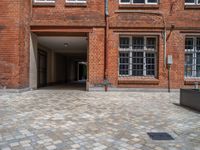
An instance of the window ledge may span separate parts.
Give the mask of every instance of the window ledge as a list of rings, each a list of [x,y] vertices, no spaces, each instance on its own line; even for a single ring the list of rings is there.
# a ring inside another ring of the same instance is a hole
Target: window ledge
[[[118,83],[121,84],[140,84],[153,85],[157,85],[159,84],[159,80],[155,78],[151,77],[119,77],[118,79]]]
[[[39,2],[33,2],[33,6],[39,6],[50,7],[48,6],[53,7],[55,6],[55,3],[51,3],[43,2],[45,3]]]
[[[200,85],[200,78],[185,78],[184,83],[186,85],[194,85],[194,82],[199,82]]]
[[[87,3],[70,3],[66,2],[65,5],[67,7],[87,7]]]
[[[185,5],[185,9],[200,9],[200,5]]]
[[[122,9],[129,9],[133,8],[138,9],[159,9],[159,4],[140,4],[142,5],[138,4],[119,4],[119,8]]]

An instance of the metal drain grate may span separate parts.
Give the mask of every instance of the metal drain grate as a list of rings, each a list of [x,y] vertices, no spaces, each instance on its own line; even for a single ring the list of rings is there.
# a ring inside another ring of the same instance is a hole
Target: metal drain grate
[[[149,132],[147,133],[152,140],[174,140],[174,138],[169,134],[165,132]]]

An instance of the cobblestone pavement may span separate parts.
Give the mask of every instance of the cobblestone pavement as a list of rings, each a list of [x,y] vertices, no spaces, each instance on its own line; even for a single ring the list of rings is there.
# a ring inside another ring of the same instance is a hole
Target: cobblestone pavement
[[[86,92],[78,90],[54,89],[48,88],[45,89],[15,94],[2,94],[0,97],[0,149],[5,150],[29,150],[34,149],[38,150],[42,149],[52,150],[56,149],[61,150],[102,150],[106,149],[111,150],[200,150],[200,114],[194,111],[176,105],[179,98],[179,93],[172,93],[130,92]],[[155,141],[149,138],[146,132],[166,132],[172,135],[175,140],[167,141]]]

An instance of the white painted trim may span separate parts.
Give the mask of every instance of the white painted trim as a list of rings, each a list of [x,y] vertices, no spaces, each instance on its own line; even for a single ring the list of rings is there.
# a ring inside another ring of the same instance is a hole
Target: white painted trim
[[[196,79],[200,79],[200,77],[196,77],[197,75],[197,68],[196,70],[197,64],[197,53],[198,53],[196,49],[197,49],[197,38],[200,36],[186,36],[185,41],[188,37],[189,38],[193,39],[193,49],[185,49],[185,54],[192,54],[192,75],[191,77],[187,76],[184,76],[185,79],[194,79],[192,78]],[[184,68],[184,75],[185,73],[185,67]],[[185,63],[184,67],[185,65],[186,65]]]
[[[132,76],[132,58],[130,56],[132,56],[132,52],[134,52],[132,45],[132,38],[135,37],[142,37],[144,40],[144,45],[142,50],[137,50],[137,52],[143,52],[143,70],[143,76],[148,77],[157,77],[157,71],[158,73],[157,68],[158,70],[157,62],[157,57],[158,45],[157,47],[158,37],[156,36],[150,36],[152,35],[145,36],[141,35],[137,36],[138,35],[122,35],[120,36],[119,34],[119,47],[118,45],[119,52],[127,52],[129,53],[129,66],[128,75],[120,75],[120,67],[119,69],[120,63],[120,57],[118,57],[118,76],[121,77],[127,77]],[[146,58],[146,51],[147,52],[153,52],[155,54],[155,58],[154,67],[155,65],[154,72],[155,72],[153,76],[151,75],[147,75],[146,70],[146,59],[145,60],[144,58]],[[156,42],[156,46],[154,50],[148,50],[147,47],[147,38],[155,38]],[[129,38],[129,48],[120,48],[120,38]]]
[[[145,2],[143,3],[134,3],[134,0],[128,0],[131,2],[120,2],[123,0],[119,0],[119,4],[131,4],[138,5],[142,4],[143,5],[144,4],[157,5],[158,3],[158,0],[157,1],[157,2],[149,2],[149,0],[145,0]]]
[[[76,3],[74,4],[83,3],[87,3],[87,0],[80,0],[82,1],[78,0],[66,0],[66,3]]]
[[[185,5],[200,5],[200,2],[199,4],[198,0],[194,0],[194,2],[188,3],[185,2]]]
[[[55,3],[55,0],[34,0],[34,3]]]

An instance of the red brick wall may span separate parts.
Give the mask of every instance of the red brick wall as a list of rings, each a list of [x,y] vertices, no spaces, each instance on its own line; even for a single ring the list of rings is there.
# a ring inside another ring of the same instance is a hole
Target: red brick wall
[[[94,85],[102,83],[104,78],[104,34],[105,36],[104,28],[94,28],[92,32],[90,33],[89,34],[89,48],[88,55],[89,69],[88,67],[89,75],[89,80],[90,86],[94,86]]]
[[[0,4],[0,10],[1,8],[0,15],[0,63],[0,81],[1,86],[11,85],[16,86],[17,86],[18,82],[18,64],[17,66],[18,60],[18,34],[19,30],[18,30],[19,14],[18,12],[19,10],[17,6],[19,6],[19,2],[15,1],[15,3],[10,4],[10,2],[3,0]]]
[[[27,86],[27,66],[25,66],[20,65],[24,63],[22,59],[26,59],[24,56],[27,56],[27,54],[24,55],[25,48],[24,50],[25,42],[24,37],[25,33],[24,26],[24,20],[23,22],[25,16],[23,6],[25,5],[25,1],[17,0],[11,2],[6,0],[1,0],[0,7],[0,85],[1,87],[14,88],[19,88],[22,86]]]
[[[163,17],[166,22],[168,40],[167,41],[167,54],[173,55],[174,61],[171,70],[171,82],[172,88],[179,88],[184,86],[184,41],[185,35],[190,34],[200,35],[200,8],[185,8],[184,4],[184,0],[161,0],[159,6],[146,6],[134,7],[134,5],[119,5],[119,0],[109,0],[109,18],[108,47],[108,78],[114,87],[156,87],[165,88],[167,87],[168,71],[164,66],[163,58],[164,52],[162,35],[164,24]],[[0,7],[0,86],[5,86],[9,88],[19,88],[28,87],[29,81],[29,41],[30,27],[36,29],[36,27],[41,27],[45,30],[46,26],[50,30],[55,27],[59,29],[61,27],[69,32],[69,30],[73,29],[73,31],[80,28],[92,30],[89,34],[89,80],[91,85],[99,83],[103,81],[104,69],[104,28],[105,24],[104,19],[104,1],[96,0],[88,0],[87,6],[65,6],[65,0],[56,0],[55,6],[31,6],[31,1],[25,0],[17,0],[10,2],[6,0],[1,0]],[[145,79],[141,78],[139,82],[134,79],[128,79],[131,81],[127,83],[120,82],[118,75],[118,57],[119,35],[122,34],[127,34],[134,35],[138,34],[143,35],[156,35],[159,37],[158,62],[158,75],[156,81],[149,81],[141,82]],[[143,11],[161,14],[133,13],[130,12],[126,13],[119,12],[122,11]],[[170,28],[173,24],[175,28]]]
[[[164,27],[163,17],[166,23],[168,40],[167,38],[167,55],[172,55],[173,57],[174,63],[171,68],[171,88],[179,88],[184,86],[184,45],[185,35],[190,34],[194,34],[200,35],[200,6],[198,9],[192,8],[185,8],[184,0],[173,1],[169,0],[162,0],[158,6],[153,6],[143,5],[139,6],[129,5],[120,5],[117,0],[110,0],[109,11],[110,9],[109,24],[109,40],[107,41],[109,46],[108,59],[109,81],[116,87],[154,87],[167,88],[168,84],[168,69],[164,67],[164,51],[162,35]],[[152,79],[138,78],[118,78],[118,54],[119,38],[120,34],[135,35],[156,35],[159,37],[158,62],[158,75],[156,78],[157,80]],[[171,29],[173,24],[175,28]],[[147,12],[152,12],[148,15]],[[139,12],[134,12],[132,11],[141,11]],[[157,14],[152,14],[153,13],[159,13]]]
[[[34,25],[48,25],[48,26],[52,25],[61,26],[73,26],[89,27],[100,26],[104,26],[104,1],[98,0],[88,0],[87,5],[85,6],[66,6],[65,0],[56,0],[55,6],[34,6],[32,10],[32,20],[31,24]]]
[[[30,38],[30,17],[31,1],[23,0],[21,0],[20,3],[20,15],[19,30],[20,28],[19,37],[19,41],[20,39],[19,46],[19,86],[17,87],[21,88],[24,88],[29,86],[29,62]]]

